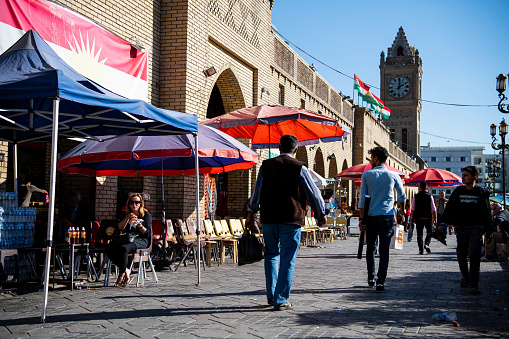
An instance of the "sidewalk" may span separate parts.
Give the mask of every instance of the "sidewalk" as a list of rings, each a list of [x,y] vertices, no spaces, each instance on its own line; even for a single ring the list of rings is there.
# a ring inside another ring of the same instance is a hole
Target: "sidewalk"
[[[434,240],[431,244],[432,254],[419,255],[415,238],[411,243],[405,242],[403,251],[391,250],[390,265],[385,294],[378,294],[367,286],[365,260],[356,259],[358,237],[321,244],[321,248],[302,247],[299,252],[291,296],[294,309],[290,311],[274,312],[266,304],[263,262],[240,267],[230,263],[211,267],[202,273],[202,284],[196,288],[196,271],[193,264],[175,271],[158,272],[159,284],[147,280],[144,288],[136,288],[134,282],[126,288],[102,287],[98,284],[90,289],[49,291],[47,323],[40,325],[42,292],[14,293],[0,290],[0,338],[107,338],[195,338],[377,338],[381,337],[504,338],[509,337],[509,270],[504,262],[481,262],[480,296],[473,296],[459,286],[460,275],[455,256],[455,237],[449,235],[447,248]],[[433,320],[431,315],[442,312],[456,312],[460,326]]]

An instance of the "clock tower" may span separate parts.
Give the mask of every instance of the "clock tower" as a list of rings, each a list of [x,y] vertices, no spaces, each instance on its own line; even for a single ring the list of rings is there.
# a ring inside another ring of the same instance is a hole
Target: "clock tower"
[[[422,79],[422,61],[419,55],[419,51],[414,47],[410,46],[404,31],[401,26],[391,47],[388,48],[387,58],[382,50],[380,62],[380,82],[381,88],[380,95],[385,104],[391,111],[390,118],[384,122],[391,130],[391,139],[399,144],[399,146],[410,155],[415,154],[420,156],[420,115],[422,107],[421,99]]]

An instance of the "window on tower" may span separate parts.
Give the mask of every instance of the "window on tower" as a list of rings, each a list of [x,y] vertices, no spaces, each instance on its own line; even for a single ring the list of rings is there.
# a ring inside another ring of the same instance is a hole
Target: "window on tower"
[[[402,150],[407,151],[408,135],[407,129],[405,128],[406,129],[402,129],[402,144],[401,146]]]
[[[397,56],[404,56],[404,50],[402,46],[399,46],[397,49]]]

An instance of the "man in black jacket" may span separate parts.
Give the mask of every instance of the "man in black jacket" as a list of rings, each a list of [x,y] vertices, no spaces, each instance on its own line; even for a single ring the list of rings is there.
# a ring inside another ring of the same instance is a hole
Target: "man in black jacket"
[[[268,304],[275,307],[276,312],[293,308],[289,300],[294,269],[301,235],[301,228],[305,223],[306,200],[314,212],[318,227],[326,223],[325,205],[320,192],[313,182],[308,169],[304,163],[295,159],[299,139],[292,135],[281,136],[279,148],[282,155],[264,161],[258,173],[257,181],[247,208],[246,228],[256,231],[253,215],[259,210],[265,247],[264,263]]]
[[[427,183],[423,181],[420,184],[419,192],[414,197],[411,209],[411,220],[415,223],[417,232],[417,239],[419,250],[419,254],[423,255],[423,231],[426,227],[426,236],[424,244],[424,248],[426,249],[427,253],[431,253],[430,245],[432,229],[432,223],[437,221],[436,208],[432,197],[427,190]]]
[[[481,294],[478,288],[482,241],[482,236],[484,232],[487,238],[491,235],[492,227],[492,219],[489,201],[490,192],[474,184],[479,174],[477,167],[473,166],[466,166],[462,172],[462,181],[464,185],[457,187],[453,192],[445,209],[443,221],[444,223],[456,226],[457,246],[457,258],[462,275],[461,282],[461,287],[470,287],[470,294]],[[440,226],[439,230],[444,231],[444,226]],[[468,257],[470,257],[470,270],[468,263]]]

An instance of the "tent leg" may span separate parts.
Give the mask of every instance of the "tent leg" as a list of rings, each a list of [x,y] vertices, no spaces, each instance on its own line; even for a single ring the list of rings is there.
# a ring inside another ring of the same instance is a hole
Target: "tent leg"
[[[200,185],[199,176],[199,165],[198,142],[198,133],[194,134],[195,144],[195,161],[196,183],[196,218],[197,222],[196,223],[197,245],[198,248],[197,253],[197,260],[198,280],[197,285],[200,285],[201,281],[200,258],[200,223],[199,188],[199,183]]]
[[[14,192],[18,192],[18,144],[16,143],[15,142],[13,146],[14,158]]]
[[[45,263],[43,294],[43,302],[41,322],[44,323],[46,320],[46,314],[48,294],[51,254],[53,238],[53,225],[54,221],[55,199],[56,176],[57,156],[58,137],[59,111],[59,98],[55,98],[53,101],[53,115],[52,138],[51,161],[50,183],[49,196],[49,203],[47,233],[47,247]]]

